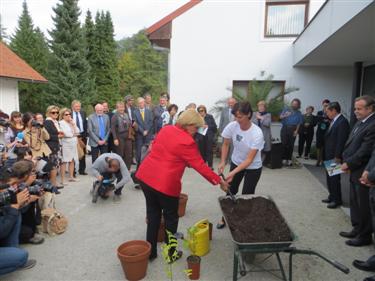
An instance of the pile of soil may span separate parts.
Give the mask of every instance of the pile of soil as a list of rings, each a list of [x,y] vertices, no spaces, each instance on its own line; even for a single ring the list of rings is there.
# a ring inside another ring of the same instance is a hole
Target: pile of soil
[[[249,199],[238,198],[235,204],[230,198],[226,198],[220,201],[220,205],[229,225],[234,240],[240,243],[280,242],[292,241],[292,237],[291,232],[285,221],[278,210],[274,202],[263,197],[256,197]]]

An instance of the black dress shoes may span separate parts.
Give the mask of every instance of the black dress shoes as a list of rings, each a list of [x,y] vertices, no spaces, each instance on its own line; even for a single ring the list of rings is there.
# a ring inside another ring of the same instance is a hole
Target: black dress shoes
[[[322,203],[328,203],[326,204],[331,203],[331,200],[329,199],[324,199],[323,198]]]
[[[347,232],[345,232],[343,231],[339,233],[340,236],[346,238],[354,238],[358,235],[357,234],[356,232],[352,230],[353,231]]]
[[[353,264],[353,266],[360,270],[367,271],[375,271],[375,265],[370,264],[366,261],[354,260],[352,264]]]
[[[372,244],[372,240],[371,238],[367,239],[359,238],[354,238],[349,240],[348,240],[344,243],[349,246],[358,247],[369,245]]]
[[[375,281],[375,276],[371,276],[366,278],[362,281]]]
[[[334,209],[342,205],[341,203],[331,202],[327,205],[327,208],[332,209]]]
[[[84,172],[79,172],[80,175],[88,175],[88,173]]]

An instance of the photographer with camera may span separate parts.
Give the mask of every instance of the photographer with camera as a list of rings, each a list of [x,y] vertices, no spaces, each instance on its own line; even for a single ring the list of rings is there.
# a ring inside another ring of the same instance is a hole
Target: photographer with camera
[[[12,272],[18,269],[25,269],[33,267],[37,262],[34,260],[28,260],[28,253],[24,250],[19,248],[19,238],[22,225],[21,210],[33,203],[39,198],[37,195],[31,195],[28,188],[23,188],[21,185],[29,180],[33,167],[32,161],[23,160],[15,163],[10,171],[8,168],[1,171],[2,182],[6,181],[6,185],[2,185],[3,189],[0,191],[0,195],[6,193],[17,194],[14,196],[0,196],[0,271],[0,275]],[[9,201],[4,201],[4,198],[13,198]]]
[[[53,153],[47,143],[50,138],[50,136],[46,128],[34,119],[33,113],[24,113],[22,120],[25,126],[24,135],[24,140],[29,146],[33,158],[39,158],[44,160],[50,164],[48,165],[52,167],[49,173],[49,178],[53,186],[57,187],[58,189],[63,187],[57,186],[56,182],[57,170],[57,161],[58,163],[57,154]]]
[[[115,153],[104,153],[98,157],[95,161],[92,166],[92,170],[93,176],[95,176],[97,180],[94,184],[93,193],[93,203],[95,203],[99,195],[106,200],[108,192],[111,191],[106,188],[105,183],[110,182],[115,179],[117,180],[116,184],[114,187],[114,201],[119,201],[121,197],[121,193],[123,188],[126,183],[132,182],[129,171],[126,166],[122,157]]]

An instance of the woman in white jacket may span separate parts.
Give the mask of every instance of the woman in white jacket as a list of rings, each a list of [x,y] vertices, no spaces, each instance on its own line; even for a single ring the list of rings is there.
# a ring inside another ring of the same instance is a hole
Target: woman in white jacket
[[[60,119],[59,123],[61,131],[64,133],[64,137],[61,140],[62,151],[61,170],[61,183],[64,184],[64,180],[66,168],[66,163],[68,163],[69,173],[69,177],[70,175],[69,181],[72,182],[78,181],[78,179],[74,177],[74,167],[78,167],[77,135],[79,135],[79,130],[76,125],[73,119],[72,120],[71,110],[67,108],[63,108],[60,112]]]

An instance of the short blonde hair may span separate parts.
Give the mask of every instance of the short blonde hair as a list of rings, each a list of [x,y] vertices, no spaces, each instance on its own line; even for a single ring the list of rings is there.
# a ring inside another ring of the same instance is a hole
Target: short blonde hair
[[[78,100],[73,100],[71,104],[71,108],[72,107],[76,104],[80,104],[81,106],[81,102]]]
[[[258,100],[257,106],[262,105],[265,107],[267,107],[267,105],[265,101],[264,100],[260,100],[259,102]]]
[[[180,125],[182,127],[186,127],[190,125],[193,125],[197,127],[201,127],[204,125],[204,121],[200,114],[195,110],[193,109],[187,109],[189,110],[185,110],[178,118],[176,122],[176,124]]]
[[[59,113],[59,120],[62,120],[64,116],[65,113],[68,112],[71,114],[72,114],[71,110],[68,108],[62,108]]]
[[[53,110],[60,111],[59,107],[55,105],[51,105],[47,107],[46,114],[47,117],[50,117],[50,112]]]

